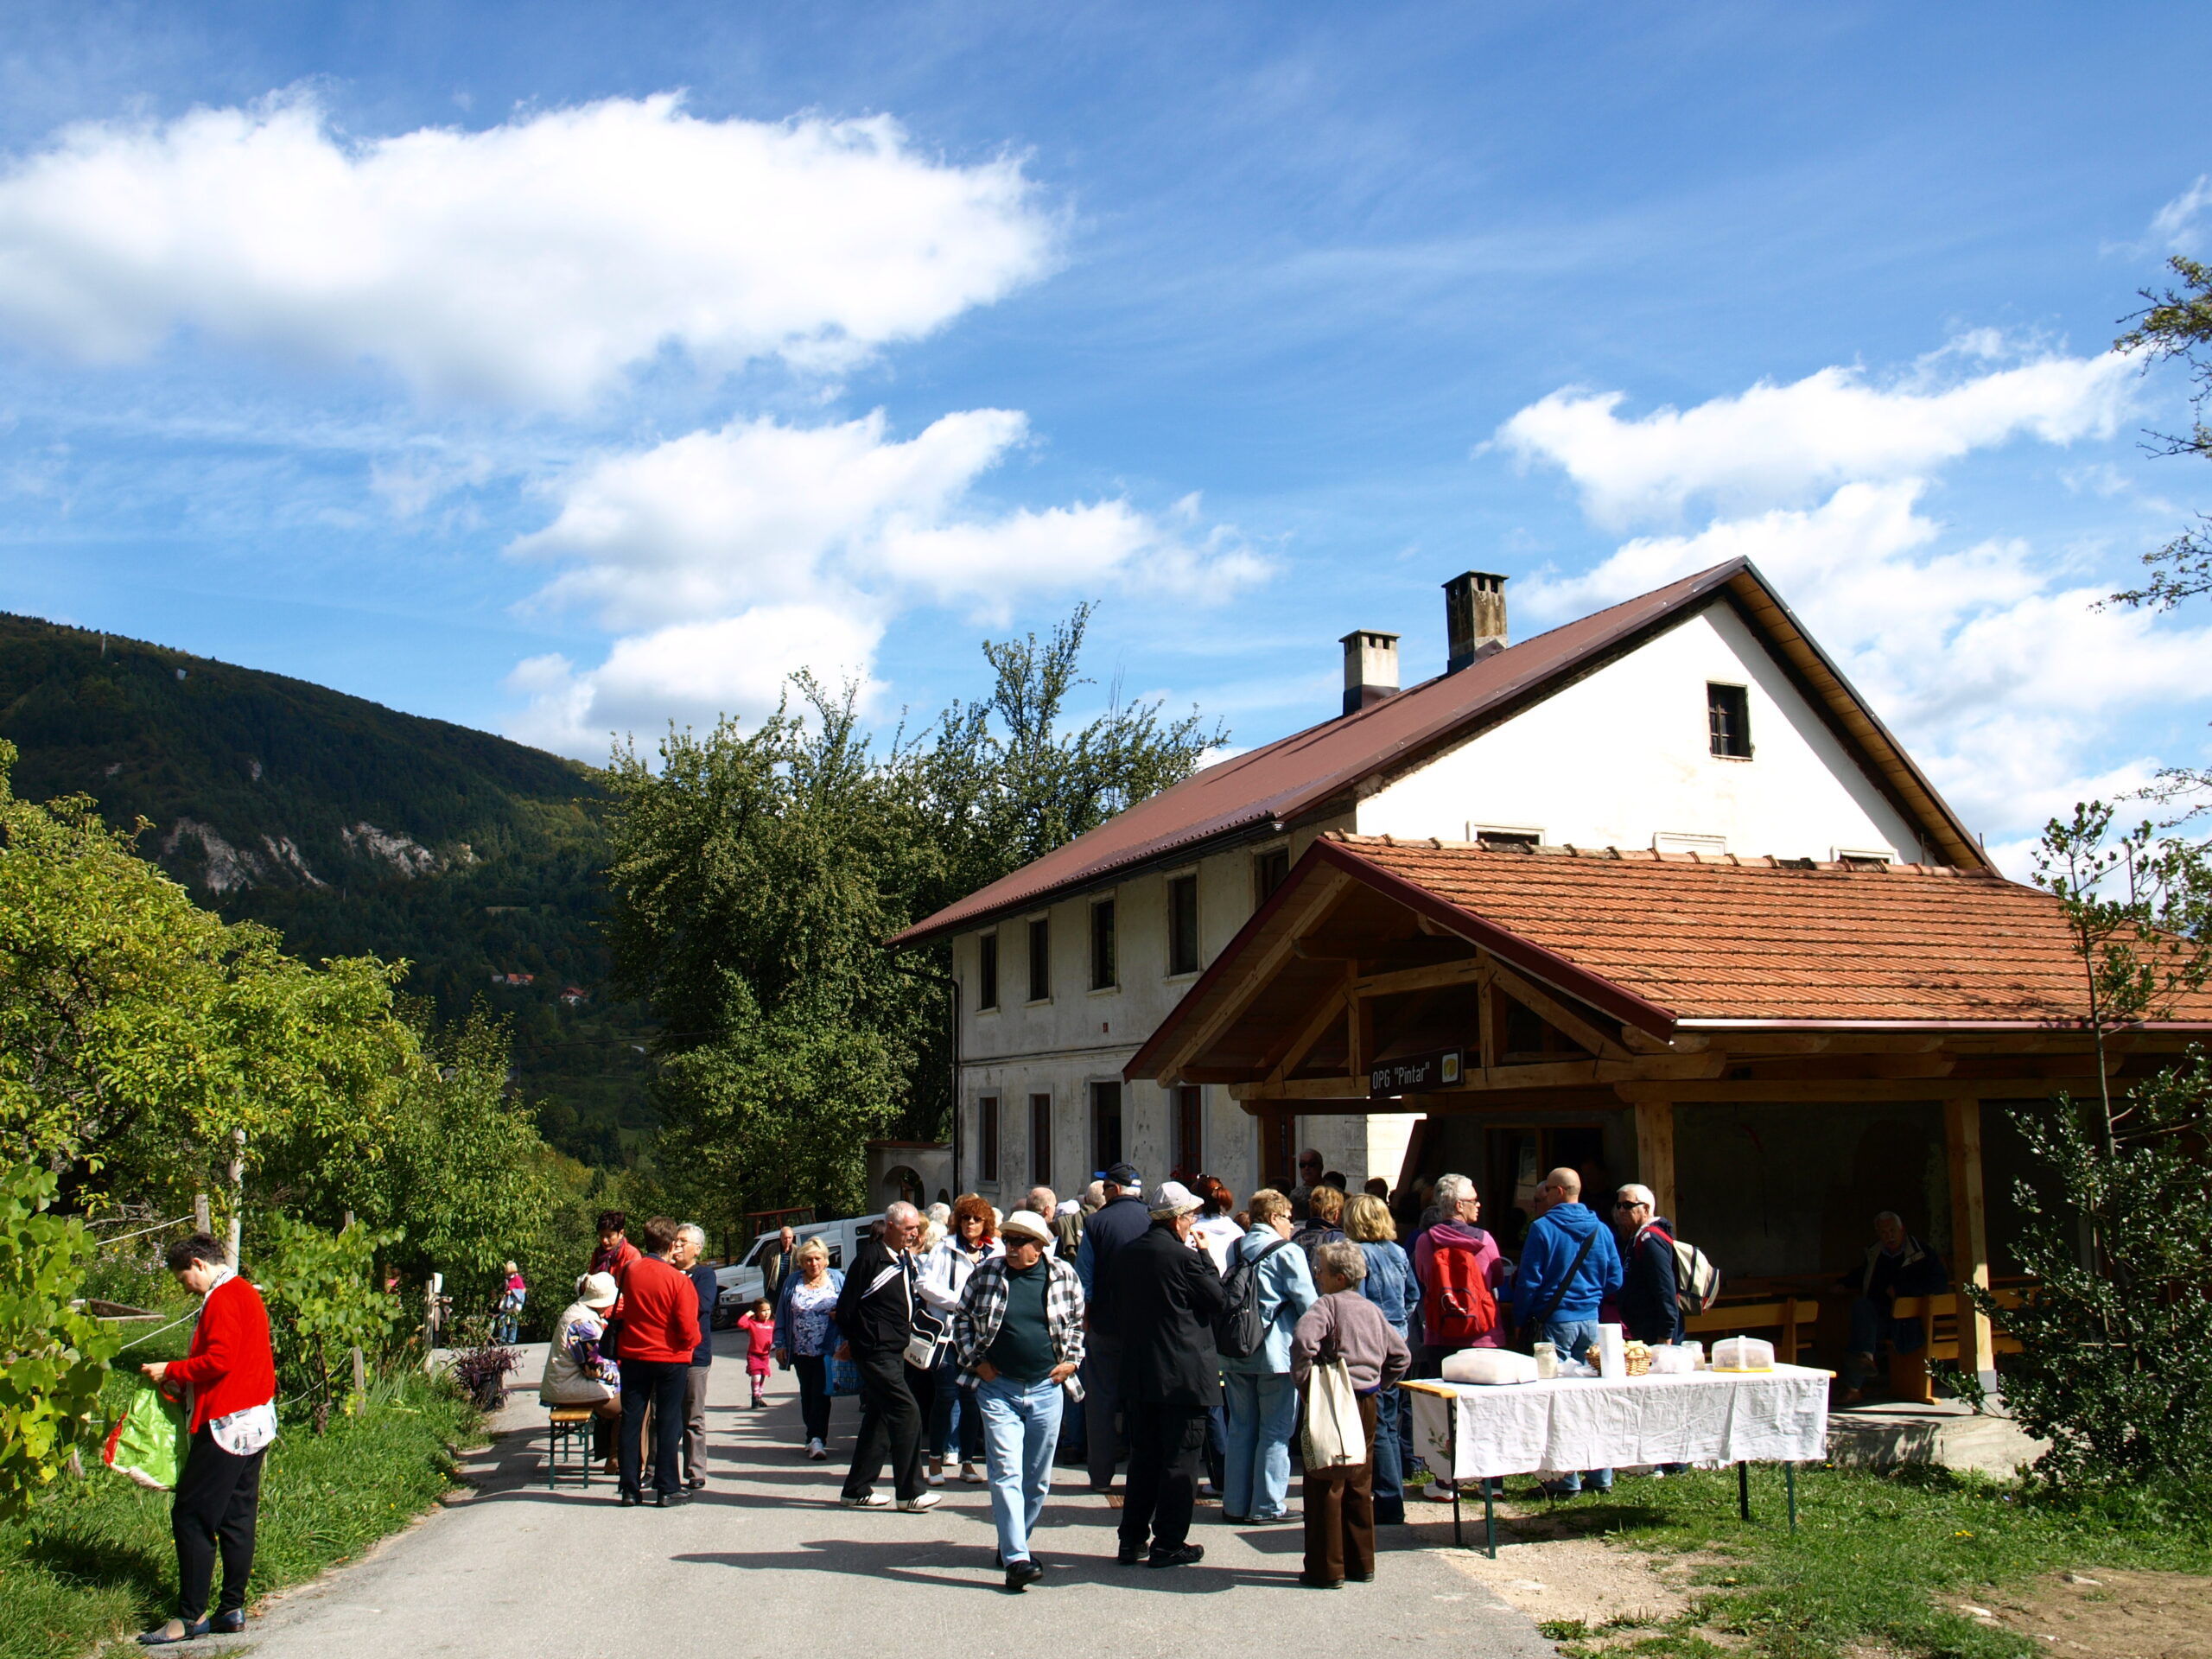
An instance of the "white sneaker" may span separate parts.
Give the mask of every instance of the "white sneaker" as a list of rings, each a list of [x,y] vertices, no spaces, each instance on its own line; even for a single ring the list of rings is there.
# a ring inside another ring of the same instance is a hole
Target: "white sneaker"
[[[807,1455],[810,1460],[826,1460],[826,1449],[823,1441],[817,1439],[809,1440],[806,1449]]]
[[[1425,1495],[1429,1500],[1447,1503],[1452,1502],[1455,1495],[1455,1489],[1451,1484],[1432,1480],[1425,1489]]]
[[[945,1478],[942,1471],[942,1466],[934,1464],[925,1471],[925,1484],[931,1487],[938,1487],[945,1484]]]
[[[978,1484],[983,1481],[984,1477],[971,1461],[963,1460],[959,1466],[958,1476],[963,1482]]]
[[[853,1509],[878,1510],[891,1506],[891,1500],[879,1493],[872,1492],[861,1497],[841,1496],[840,1502],[842,1506]],[[902,1503],[901,1508],[909,1507]]]
[[[917,1512],[925,1511],[939,1505],[943,1500],[936,1492],[926,1491],[912,1498],[899,1500],[897,1506],[902,1512]]]

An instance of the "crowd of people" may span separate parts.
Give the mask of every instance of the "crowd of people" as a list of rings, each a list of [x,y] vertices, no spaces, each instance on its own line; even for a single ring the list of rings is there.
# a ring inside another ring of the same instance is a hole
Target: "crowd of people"
[[[1080,1469],[1093,1493],[1121,1487],[1117,1560],[1171,1569],[1204,1560],[1191,1529],[1202,1496],[1233,1526],[1303,1525],[1305,1584],[1325,1589],[1373,1577],[1377,1528],[1404,1524],[1409,1478],[1419,1471],[1396,1382],[1435,1375],[1457,1350],[1542,1338],[1576,1356],[1592,1345],[1601,1311],[1611,1307],[1640,1341],[1670,1341],[1681,1332],[1671,1230],[1641,1185],[1618,1188],[1605,1216],[1583,1204],[1578,1172],[1558,1168],[1544,1179],[1515,1261],[1484,1226],[1475,1184],[1454,1173],[1438,1179],[1408,1241],[1381,1181],[1353,1194],[1308,1153],[1296,1188],[1254,1192],[1243,1205],[1217,1179],[1147,1185],[1134,1166],[1116,1163],[1073,1202],[1037,1187],[1009,1214],[974,1192],[928,1209],[894,1203],[840,1268],[821,1240],[785,1230],[766,1262],[768,1296],[741,1318],[753,1403],[760,1404],[771,1365],[797,1378],[804,1456],[829,1460],[832,1400],[855,1395],[859,1411],[838,1501],[849,1509],[927,1512],[949,1479],[988,1484],[1005,1586],[1020,1592],[1046,1573],[1033,1541],[1058,1463]],[[716,1287],[696,1229],[655,1217],[633,1245],[622,1215],[602,1217],[600,1248],[559,1325],[543,1390],[549,1402],[593,1404],[601,1414],[601,1455],[625,1504],[683,1503],[705,1478],[693,1430],[704,1390]],[[1323,1465],[1297,1451],[1316,1368],[1338,1368],[1357,1403],[1361,1445]],[[1546,1491],[1610,1490],[1613,1471],[1560,1476]],[[1447,1471],[1425,1482],[1430,1497],[1452,1496]]]
[[[1438,1375],[1452,1352],[1518,1341],[1584,1355],[1609,1310],[1633,1339],[1655,1345],[1683,1337],[1682,1253],[1649,1188],[1627,1183],[1588,1207],[1575,1168],[1548,1173],[1510,1261],[1486,1228],[1474,1183],[1451,1173],[1434,1180],[1408,1245],[1380,1181],[1355,1194],[1309,1150],[1293,1190],[1260,1189],[1243,1208],[1217,1179],[1146,1186],[1135,1167],[1118,1162],[1067,1204],[1039,1185],[1009,1215],[973,1193],[928,1211],[895,1203],[842,1271],[822,1240],[785,1227],[767,1261],[766,1294],[739,1319],[753,1408],[763,1408],[772,1367],[797,1376],[805,1457],[828,1460],[833,1395],[857,1394],[861,1415],[839,1500],[849,1508],[928,1511],[948,1476],[989,1484],[998,1564],[1015,1592],[1046,1575],[1034,1546],[1056,1459],[1084,1469],[1092,1492],[1108,1492],[1125,1459],[1117,1562],[1174,1569],[1204,1560],[1190,1535],[1199,1496],[1217,1497],[1224,1522],[1243,1527],[1303,1522],[1303,1584],[1325,1589],[1374,1577],[1376,1527],[1402,1525],[1413,1455],[1397,1381]],[[540,1398],[594,1410],[594,1446],[625,1506],[682,1504],[707,1483],[705,1408],[718,1285],[701,1227],[656,1216],[633,1243],[623,1213],[601,1215],[596,1250],[553,1328]],[[264,1459],[278,1430],[269,1316],[258,1294],[207,1232],[171,1245],[166,1265],[203,1306],[185,1359],[141,1367],[157,1388],[188,1400],[188,1444],[171,1513],[181,1589],[178,1615],[139,1637],[149,1647],[243,1630]],[[1863,1389],[1880,1344],[1915,1352],[1922,1327],[1895,1317],[1896,1300],[1948,1287],[1942,1259],[1885,1211],[1863,1260],[1840,1283],[1850,1294],[1847,1401]],[[1304,1462],[1301,1514],[1289,1507],[1293,1454],[1303,1405],[1322,1368],[1357,1402],[1357,1442]],[[1612,1487],[1613,1470],[1572,1471],[1544,1484],[1554,1496]],[[510,1262],[499,1313],[518,1319],[524,1287]],[[1428,1496],[1452,1497],[1448,1471],[1432,1471]]]

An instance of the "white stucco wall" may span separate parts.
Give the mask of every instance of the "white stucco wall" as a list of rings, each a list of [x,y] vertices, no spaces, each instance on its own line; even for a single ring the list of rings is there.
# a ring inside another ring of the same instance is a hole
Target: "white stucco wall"
[[[1715,836],[1712,850],[1827,859],[1840,848],[1923,860],[1926,849],[1732,611],[1719,603],[1503,726],[1458,747],[1361,801],[1353,819],[1306,826],[1287,839],[1293,860],[1327,829],[1459,841],[1475,826],[1535,830],[1549,843],[1649,849],[1658,834]],[[954,974],[963,983],[962,1180],[1001,1203],[1030,1185],[1028,1095],[1053,1096],[1053,1184],[1061,1197],[1073,1196],[1093,1171],[1090,1084],[1119,1079],[1121,1069],[1196,978],[1167,976],[1167,880],[1198,872],[1202,969],[1253,913],[1255,855],[1281,842],[1255,843],[1127,880],[1111,890],[1116,902],[1120,983],[1102,992],[1089,989],[1089,907],[1105,890],[1052,905],[1052,996],[1028,1006],[1026,917],[1000,923],[1000,1007],[976,1009],[977,933],[955,940]],[[1303,1116],[1296,1134],[1357,1185],[1372,1174],[1395,1181],[1414,1120],[1408,1115]],[[1204,1166],[1244,1196],[1259,1178],[1259,1126],[1219,1087],[1206,1088]],[[1155,1084],[1123,1084],[1123,1154],[1154,1181],[1171,1167],[1169,1099]],[[1745,760],[1710,753],[1706,685],[1713,680],[1747,687],[1753,755]],[[994,1185],[976,1177],[977,1098],[994,1093],[1001,1101],[1001,1179]]]
[[[1730,607],[1717,603],[1583,681],[1362,800],[1356,813],[1360,834],[1465,839],[1473,825],[1538,830],[1548,844],[1649,849],[1661,833],[1719,836],[1729,853],[1830,859],[1839,849],[1890,851],[1908,862],[1927,855],[1916,837]],[[1747,687],[1753,757],[1737,760],[1710,753],[1707,692],[1709,681]]]

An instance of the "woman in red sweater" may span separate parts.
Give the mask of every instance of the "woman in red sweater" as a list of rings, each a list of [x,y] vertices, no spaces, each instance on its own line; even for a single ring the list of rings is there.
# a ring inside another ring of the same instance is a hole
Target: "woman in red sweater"
[[[247,1584],[252,1563],[260,1479],[265,1449],[276,1435],[276,1382],[268,1314],[257,1291],[228,1265],[224,1247],[209,1234],[197,1233],[170,1246],[165,1262],[181,1285],[205,1300],[186,1359],[141,1367],[158,1387],[187,1401],[191,1441],[173,1503],[172,1530],[180,1567],[179,1616],[137,1638],[149,1647],[243,1630]],[[219,1546],[223,1571],[222,1599],[211,1621],[207,1604]]]
[[[690,1494],[680,1487],[685,1394],[692,1357],[700,1343],[698,1290],[668,1259],[678,1241],[679,1225],[666,1217],[656,1217],[645,1223],[646,1253],[627,1262],[615,1275],[621,1294],[616,1306],[622,1411],[620,1460],[620,1502],[626,1506],[642,1503],[641,1470],[645,1421],[649,1410],[653,1422],[655,1485],[660,1507],[687,1503]]]

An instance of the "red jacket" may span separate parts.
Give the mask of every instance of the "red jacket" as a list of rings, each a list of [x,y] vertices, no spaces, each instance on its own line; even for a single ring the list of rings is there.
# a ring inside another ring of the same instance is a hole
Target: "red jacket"
[[[620,1320],[620,1359],[690,1364],[699,1344],[698,1291],[688,1276],[658,1257],[641,1255],[625,1267],[620,1276],[622,1293],[613,1313]]]
[[[217,1286],[207,1299],[186,1358],[167,1365],[163,1383],[197,1389],[188,1431],[195,1433],[208,1421],[274,1401],[276,1384],[269,1318],[261,1297],[251,1282],[235,1275]]]

